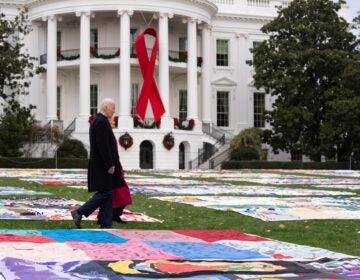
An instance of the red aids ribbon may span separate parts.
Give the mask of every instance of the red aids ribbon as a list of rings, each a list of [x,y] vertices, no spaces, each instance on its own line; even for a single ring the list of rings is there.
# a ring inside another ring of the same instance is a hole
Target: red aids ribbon
[[[157,122],[161,119],[161,116],[165,113],[165,109],[162,102],[154,77],[155,62],[159,47],[158,37],[155,29],[151,28],[148,28],[138,36],[134,43],[140,67],[144,81],[136,107],[136,111],[140,117],[144,120],[148,101],[150,102],[154,116],[154,121]],[[152,50],[150,59],[149,59],[147,51],[145,39],[145,35],[150,35],[155,37],[155,42]]]

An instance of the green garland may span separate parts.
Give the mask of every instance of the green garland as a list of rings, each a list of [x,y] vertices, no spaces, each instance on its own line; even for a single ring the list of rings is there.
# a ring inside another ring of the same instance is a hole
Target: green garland
[[[139,119],[137,118],[133,118],[134,122],[134,127],[137,128],[143,128],[147,129],[160,128],[161,121],[160,123],[160,121],[156,122],[155,121],[150,124],[145,123]]]

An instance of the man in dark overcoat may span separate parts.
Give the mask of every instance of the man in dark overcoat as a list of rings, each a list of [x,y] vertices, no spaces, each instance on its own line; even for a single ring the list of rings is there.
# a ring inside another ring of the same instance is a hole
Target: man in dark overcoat
[[[90,126],[89,134],[90,140],[90,155],[88,167],[88,192],[96,192],[89,200],[76,210],[70,212],[77,228],[81,228],[81,220],[83,215],[87,217],[93,213],[99,207],[100,228],[110,228],[113,220],[112,205],[112,189],[118,187],[126,185],[121,174],[119,156],[115,145],[116,140],[108,119],[112,117],[115,111],[115,103],[112,99],[106,98],[101,102],[100,111],[95,117]]]

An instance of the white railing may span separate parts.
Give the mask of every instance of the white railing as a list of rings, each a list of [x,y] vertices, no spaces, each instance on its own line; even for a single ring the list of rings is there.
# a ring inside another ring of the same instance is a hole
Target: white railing
[[[230,5],[234,5],[234,0],[215,0],[216,4]]]
[[[270,7],[270,0],[247,0],[247,5],[251,6],[260,7]]]

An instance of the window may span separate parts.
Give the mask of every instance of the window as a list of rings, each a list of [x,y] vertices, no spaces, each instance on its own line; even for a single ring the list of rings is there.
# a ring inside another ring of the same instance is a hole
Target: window
[[[181,122],[186,120],[187,118],[187,90],[180,90],[179,93],[179,121]]]
[[[258,47],[259,47],[259,45],[263,42],[257,41],[253,41],[253,44],[252,48],[253,50]]]
[[[56,102],[57,106],[57,119],[60,120],[61,120],[61,87],[59,86],[57,86],[57,104]]]
[[[291,161],[302,161],[302,153],[301,149],[295,149],[291,151]]]
[[[137,29],[135,28],[131,28],[130,31],[130,38],[131,54],[130,52],[131,56],[132,57],[136,57],[135,47],[134,46],[135,40],[137,36]]]
[[[96,115],[98,111],[98,86],[95,84],[91,85],[90,86],[90,115]]]
[[[95,53],[98,49],[98,30],[96,29],[91,29],[90,36],[90,46],[94,49]]]
[[[131,113],[132,115],[136,115],[136,107],[139,95],[139,84],[132,83],[131,86]]]
[[[180,53],[182,51],[187,51],[187,38],[183,37],[180,37],[179,40],[179,49]]]
[[[258,41],[254,41],[253,44],[253,48],[257,48],[259,46],[261,46],[259,45],[263,42]]]
[[[264,128],[265,126],[265,114],[264,116],[265,110],[265,94],[263,93],[254,93],[253,103],[254,109],[254,127],[260,128]]]
[[[57,31],[57,49],[60,50],[61,50],[61,40],[62,42],[61,38],[62,40],[61,32],[59,31]]]
[[[223,91],[218,91],[217,94],[217,126],[226,127],[230,126],[229,125],[229,92]]]
[[[229,49],[228,51],[229,45],[228,47],[229,41],[227,40],[223,40],[220,39],[216,40],[216,65],[219,66],[229,66],[228,59],[229,59],[228,54]]]

